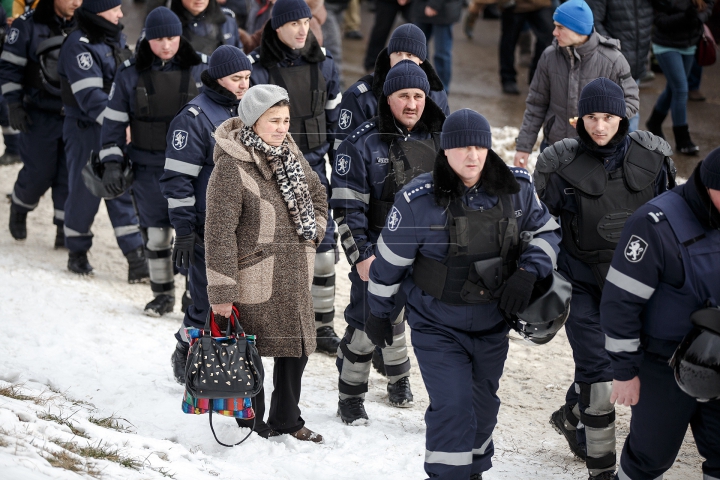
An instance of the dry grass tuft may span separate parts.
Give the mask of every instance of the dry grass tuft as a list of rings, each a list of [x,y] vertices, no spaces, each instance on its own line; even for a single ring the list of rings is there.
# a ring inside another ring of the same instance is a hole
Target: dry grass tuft
[[[0,387],[0,396],[3,396],[21,401],[34,400],[38,397],[27,395],[20,393],[21,385],[9,385],[4,387]]]
[[[41,420],[51,421],[68,427],[74,435],[79,436],[84,438],[88,438],[87,434],[83,431],[77,428],[74,423],[69,420],[72,415],[65,418],[58,415],[53,414],[49,412],[38,414],[38,418],[43,419]]]
[[[117,417],[114,414],[110,416],[102,418],[98,418],[91,416],[87,419],[92,423],[104,428],[109,428],[121,432],[131,432],[131,428],[119,422],[122,421],[131,425],[129,421],[123,418]]]

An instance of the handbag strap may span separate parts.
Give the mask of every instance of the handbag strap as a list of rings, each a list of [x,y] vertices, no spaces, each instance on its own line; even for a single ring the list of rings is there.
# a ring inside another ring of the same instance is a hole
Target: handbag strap
[[[226,447],[233,447],[242,444],[253,432],[256,425],[257,416],[254,416],[253,421],[253,425],[248,434],[240,441],[234,444],[226,444],[220,441],[217,436],[214,430],[212,419],[212,408],[209,411],[209,422],[211,430],[216,441],[219,444]]]
[[[239,312],[236,306],[234,304],[232,307],[231,317],[227,327],[226,334],[227,337],[230,337],[231,333],[231,325],[235,325],[236,336],[244,336],[245,333],[239,322]],[[212,310],[213,309],[209,309],[203,330],[203,336],[208,337],[212,337],[211,326],[211,320],[214,314]]]

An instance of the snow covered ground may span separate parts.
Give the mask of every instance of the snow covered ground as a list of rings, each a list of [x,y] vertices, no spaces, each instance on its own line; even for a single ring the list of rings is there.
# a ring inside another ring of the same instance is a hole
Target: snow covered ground
[[[424,412],[429,402],[413,355],[412,384],[416,404],[410,409],[395,409],[386,404],[385,380],[372,371],[366,405],[371,421],[368,426],[347,427],[336,416],[337,372],[333,358],[320,354],[311,355],[304,378],[301,408],[308,427],[326,437],[323,445],[300,442],[286,435],[267,440],[252,435],[244,445],[230,449],[215,444],[205,416],[185,415],[180,408],[183,388],[172,380],[169,358],[175,344],[173,336],[183,318],[179,312],[157,319],[144,316],[141,309],[150,298],[149,285],[127,285],[125,260],[117,246],[103,205],[96,219],[94,244],[90,257],[96,275],[85,279],[66,271],[67,251],[53,249],[52,203],[47,193],[36,210],[28,216],[28,240],[16,243],[7,230],[9,206],[0,207],[0,322],[3,338],[0,362],[0,480],[71,479],[92,476],[107,479],[321,479],[424,479]],[[547,346],[533,347],[515,338],[512,342],[499,394],[503,402],[494,436],[496,452],[493,469],[483,476],[487,479],[579,479],[588,477],[582,464],[569,453],[564,440],[548,423],[549,415],[564,402],[565,390],[572,380],[572,356],[563,332]],[[701,478],[700,459],[688,434],[677,461],[665,478],[672,480]],[[342,312],[348,301],[347,263],[339,263],[335,326],[339,334],[345,329]],[[218,435],[227,442],[245,435],[232,420],[215,416]],[[516,131],[496,130],[497,149],[508,161]],[[20,166],[0,167],[0,194],[10,192]],[[618,407],[618,456],[628,429],[630,410]],[[273,383],[268,377],[265,387],[271,392]],[[266,371],[271,371],[271,359],[267,359]]]

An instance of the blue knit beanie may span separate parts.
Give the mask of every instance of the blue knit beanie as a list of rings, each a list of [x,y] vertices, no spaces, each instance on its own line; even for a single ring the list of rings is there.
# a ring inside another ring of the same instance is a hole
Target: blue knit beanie
[[[383,85],[383,92],[385,96],[389,96],[393,93],[399,90],[411,88],[416,88],[421,90],[427,95],[431,89],[425,72],[417,65],[413,61],[405,59],[399,62],[389,70]]]
[[[578,104],[578,113],[580,117],[596,112],[607,113],[623,118],[626,117],[626,106],[623,89],[612,81],[604,77],[599,77],[586,85],[581,92]]]
[[[706,158],[702,162],[700,168],[700,175],[702,184],[708,188],[715,190],[720,190],[720,148],[716,148],[708,154]]]
[[[400,26],[395,29],[390,39],[388,46],[388,53],[405,52],[410,53],[420,58],[421,61],[425,61],[427,57],[427,43],[426,38],[421,29],[413,24],[408,23]]]
[[[151,11],[148,15],[145,22],[145,38],[149,40],[168,37],[182,36],[182,25],[180,20],[175,13],[166,7],[158,7]]]
[[[492,146],[492,138],[490,124],[482,115],[473,110],[465,108],[454,112],[448,116],[443,124],[441,136],[441,148],[445,150],[449,149],[475,146],[490,149]]]
[[[216,79],[223,78],[242,71],[252,71],[252,65],[246,55],[237,47],[229,45],[220,45],[212,54],[208,63],[209,64],[208,73],[211,78]]]
[[[554,21],[575,32],[582,35],[591,35],[593,31],[594,20],[592,12],[590,8],[584,0],[570,0],[558,6],[553,16]]]
[[[287,23],[301,19],[308,18],[312,18],[312,14],[308,5],[304,0],[277,0],[274,5],[272,10],[271,25],[273,29],[276,29]]]
[[[84,0],[81,6],[83,10],[95,14],[103,12],[114,8],[122,4],[122,0]]]

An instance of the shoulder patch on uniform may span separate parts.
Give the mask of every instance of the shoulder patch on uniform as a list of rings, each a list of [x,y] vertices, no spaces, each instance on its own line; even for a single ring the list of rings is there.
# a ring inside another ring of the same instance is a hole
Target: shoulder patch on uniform
[[[575,158],[579,143],[576,139],[563,139],[550,146],[546,147],[538,157],[535,168],[542,173],[550,173],[554,172],[563,164],[568,163]]]
[[[83,70],[89,70],[93,65],[93,60],[92,55],[88,52],[84,52],[77,55],[76,57],[78,64],[79,68]]]
[[[19,30],[16,28],[11,28],[8,32],[5,40],[7,44],[14,44],[17,40],[19,37]]]
[[[664,213],[665,212],[659,211],[655,211],[657,212],[649,212],[646,217],[650,221],[655,224],[659,223],[664,220],[667,220],[667,218]]]
[[[391,231],[395,231],[399,228],[402,218],[401,213],[394,205],[388,215],[387,222],[387,228]]]
[[[634,263],[641,261],[644,255],[648,249],[648,245],[646,241],[640,237],[636,235],[632,235],[628,242],[624,252],[626,258],[629,262]]]
[[[422,196],[433,192],[433,183],[429,182],[427,183],[421,184],[411,189],[407,189],[403,194],[404,197],[407,202],[410,203],[415,199]]]
[[[90,43],[88,38],[84,36],[82,36],[77,39],[81,42],[86,43]]]
[[[669,144],[666,140],[651,133],[650,132],[638,130],[630,133],[629,135],[632,139],[645,148],[651,151],[654,151],[666,156],[673,156],[673,151]]]
[[[173,130],[173,136],[172,145],[175,150],[182,150],[187,144],[188,138],[189,136],[187,131],[181,130]]]
[[[360,82],[354,90],[353,90],[356,96],[358,96],[369,91],[369,85],[365,82]]]
[[[352,111],[345,109],[341,109],[340,112],[338,122],[338,127],[343,130],[347,129],[350,126],[352,118]]]
[[[532,183],[532,177],[527,170],[521,167],[517,167],[511,166],[513,167],[508,167],[512,174],[517,178],[523,179],[531,183]]]
[[[224,13],[234,19],[236,16],[235,12],[225,7],[220,8],[223,12]]]

